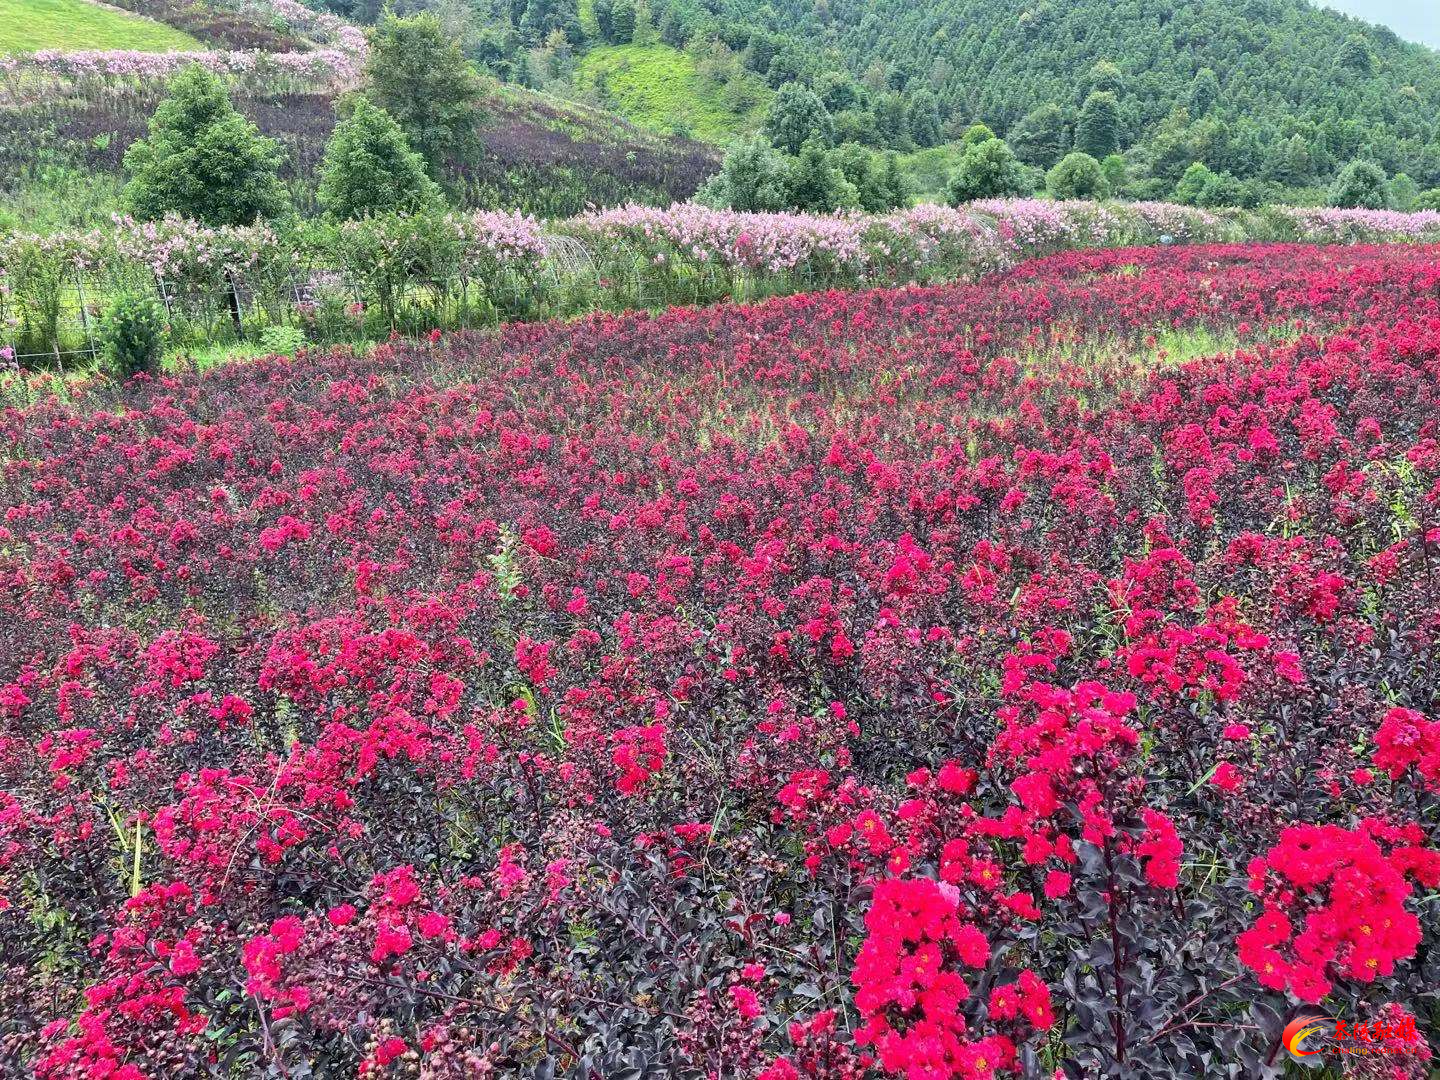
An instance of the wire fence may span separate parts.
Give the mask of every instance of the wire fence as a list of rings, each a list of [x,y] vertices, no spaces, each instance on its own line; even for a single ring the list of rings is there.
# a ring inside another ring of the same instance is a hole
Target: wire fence
[[[398,271],[364,274],[344,269],[310,267],[291,275],[249,278],[222,272],[194,280],[69,272],[18,293],[0,294],[0,339],[5,357],[16,367],[67,369],[93,364],[102,352],[102,325],[107,307],[119,295],[149,294],[164,309],[169,346],[179,351],[233,343],[265,343],[267,339],[324,345],[426,333],[432,329],[459,330],[485,329],[506,321],[568,317],[592,311],[647,310],[732,299],[741,300],[860,284],[853,274],[821,272],[807,265],[781,273],[749,272],[717,265],[668,263],[663,266],[622,244],[600,260],[582,243],[566,236],[553,241],[547,258],[522,270],[502,270],[491,275],[426,279]]]

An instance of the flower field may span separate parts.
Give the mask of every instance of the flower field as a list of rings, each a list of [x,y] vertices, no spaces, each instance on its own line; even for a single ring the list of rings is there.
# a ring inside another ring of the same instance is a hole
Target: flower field
[[[48,1079],[221,1077],[930,1078],[1279,1076],[1290,1060],[1282,1032],[1298,1016],[1317,1013],[1387,1032],[1401,1052],[1352,1061],[1350,1076],[1427,1077],[1440,1009],[1440,247],[1199,245],[1057,253],[969,284],[804,294],[765,302],[534,323],[129,383],[81,382],[0,414],[0,966],[0,1072]]]

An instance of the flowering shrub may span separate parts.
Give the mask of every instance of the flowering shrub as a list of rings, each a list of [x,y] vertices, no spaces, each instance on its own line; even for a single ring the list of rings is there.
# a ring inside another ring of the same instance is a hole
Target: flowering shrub
[[[62,1080],[230,1075],[844,1078],[1281,1075],[1285,1025],[1306,1014],[1417,1028],[1414,1050],[1362,1075],[1425,1075],[1440,986],[1440,824],[1435,627],[1440,608],[1440,251],[1425,246],[1174,245],[1063,252],[967,284],[806,293],[756,304],[589,316],[169,375],[63,383],[37,375],[0,415],[0,609],[0,1072]],[[433,238],[444,257],[524,261],[556,239],[521,219],[476,219]],[[1050,227],[1024,206],[1011,226],[916,210],[914,247],[1010,242]],[[245,270],[220,233],[196,244],[210,265]],[[1139,229],[1087,210],[1085,237]],[[171,225],[140,237],[165,252]],[[386,232],[356,239],[386,254]]]
[[[1418,919],[1403,904],[1413,891],[1404,878],[1404,871],[1417,872],[1431,889],[1440,884],[1440,854],[1421,848],[1419,865],[1387,860],[1373,839],[1362,830],[1352,831],[1336,826],[1292,826],[1281,833],[1280,843],[1250,865],[1251,889],[1265,898],[1265,909],[1255,927],[1239,935],[1240,960],[1256,972],[1263,987],[1290,988],[1302,1001],[1319,1002],[1334,986],[1328,973],[1338,970],[1344,977],[1366,983],[1391,974],[1397,960],[1413,956],[1422,938]],[[1303,928],[1295,925],[1303,912]],[[1418,831],[1410,840],[1425,839]]]
[[[960,209],[926,205],[878,216],[739,213],[680,203],[667,209],[630,205],[543,224],[528,215],[498,212],[387,217],[345,222],[215,229],[180,220],[141,223],[118,217],[111,228],[43,237],[18,235],[0,240],[0,316],[12,329],[10,347],[19,355],[51,355],[63,337],[63,297],[80,276],[126,291],[155,289],[172,317],[172,332],[183,344],[246,329],[248,323],[298,325],[319,343],[445,328],[488,326],[502,320],[742,299],[827,288],[976,279],[1043,255],[1073,250],[1282,237],[1288,240],[1365,242],[1440,238],[1440,215],[1389,215],[1365,230],[1336,232],[1325,219],[1287,210],[1224,218],[1204,210],[1159,203],[1105,204],[997,199]],[[355,310],[340,318],[330,306]]]

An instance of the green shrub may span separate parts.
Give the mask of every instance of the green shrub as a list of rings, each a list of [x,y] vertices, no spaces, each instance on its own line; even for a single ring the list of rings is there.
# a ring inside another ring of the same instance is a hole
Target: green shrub
[[[99,328],[100,359],[103,369],[115,378],[126,379],[138,373],[156,374],[159,370],[164,348],[166,330],[164,309],[153,299],[142,295],[122,294],[112,300],[102,316]]]
[[[971,143],[965,151],[947,186],[947,200],[953,207],[978,199],[1005,197],[1029,194],[1028,172],[1006,143],[992,135],[990,138]]]
[[[266,355],[294,355],[308,343],[303,331],[296,327],[285,325],[269,325],[260,334],[259,345]]]
[[[1383,168],[1371,161],[1357,160],[1346,166],[1335,179],[1328,192],[1328,200],[1331,207],[1345,208],[1388,209],[1391,205],[1391,194],[1388,176]]]
[[[278,143],[261,135],[255,125],[236,112],[221,78],[194,64],[171,79],[169,97],[158,106],[150,122],[148,136],[132,144],[123,158],[130,178],[124,194],[136,217],[158,220],[168,214],[197,219],[209,225],[245,225],[282,215],[288,208],[285,191],[276,172],[283,156]]]
[[[1091,155],[1081,152],[1073,152],[1063,159],[1047,174],[1047,188],[1055,199],[1085,199],[1096,198],[1106,193],[1106,186],[1100,163]]]

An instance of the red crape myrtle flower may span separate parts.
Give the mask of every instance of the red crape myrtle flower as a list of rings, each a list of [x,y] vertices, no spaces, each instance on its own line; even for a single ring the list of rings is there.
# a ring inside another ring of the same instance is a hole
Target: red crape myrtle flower
[[[1257,974],[1263,987],[1290,990],[1304,1001],[1317,1002],[1330,992],[1336,978],[1368,983],[1392,972],[1397,962],[1413,956],[1421,938],[1419,919],[1404,905],[1414,892],[1404,876],[1412,868],[1386,853],[1366,829],[1349,830],[1335,826],[1292,826],[1281,833],[1280,842],[1250,864],[1250,889],[1263,900],[1264,910],[1255,925],[1238,936],[1240,960]]]

